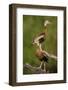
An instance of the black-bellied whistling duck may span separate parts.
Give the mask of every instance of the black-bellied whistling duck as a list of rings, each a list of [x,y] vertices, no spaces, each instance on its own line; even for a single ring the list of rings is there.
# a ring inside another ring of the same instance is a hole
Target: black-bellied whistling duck
[[[40,68],[41,68],[44,61],[44,71],[46,72],[46,64],[45,63],[48,62],[48,58],[46,54],[45,54],[43,49],[42,51],[42,44],[45,40],[47,31],[47,25],[51,23],[47,20],[44,22],[45,31],[40,33],[37,37],[34,38],[33,43],[33,44],[38,46],[37,47],[35,54],[41,62],[39,69]]]

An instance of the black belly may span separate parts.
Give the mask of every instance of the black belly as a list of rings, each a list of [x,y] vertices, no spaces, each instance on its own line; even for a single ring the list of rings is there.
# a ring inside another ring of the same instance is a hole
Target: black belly
[[[44,56],[39,60],[47,62],[48,64],[48,57],[46,56]]]

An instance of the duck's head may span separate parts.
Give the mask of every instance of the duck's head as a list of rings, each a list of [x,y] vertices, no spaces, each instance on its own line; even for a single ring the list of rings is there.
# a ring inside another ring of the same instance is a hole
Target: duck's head
[[[45,27],[48,25],[52,23],[48,20],[45,20],[44,23],[44,27]]]

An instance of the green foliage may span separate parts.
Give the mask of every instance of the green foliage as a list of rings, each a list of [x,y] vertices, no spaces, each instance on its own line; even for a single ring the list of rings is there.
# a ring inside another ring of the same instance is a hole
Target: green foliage
[[[43,27],[44,23],[44,20],[49,20],[51,23],[51,25],[48,25],[47,29],[48,28],[47,34],[48,33],[47,37],[43,45],[44,50],[45,50],[50,53],[56,55],[57,55],[57,17],[55,16],[37,16],[23,15],[23,64],[28,63],[32,65],[33,66],[39,66],[40,65],[40,61],[38,59],[35,55],[35,50],[36,48],[32,45],[32,41],[35,36],[39,34],[38,33],[45,31],[44,30],[44,25]],[[47,69],[48,69],[50,73],[56,73],[57,71],[57,62],[55,60],[51,59],[49,59],[49,62],[47,64]],[[30,74],[33,73],[24,69],[23,72],[25,74]]]

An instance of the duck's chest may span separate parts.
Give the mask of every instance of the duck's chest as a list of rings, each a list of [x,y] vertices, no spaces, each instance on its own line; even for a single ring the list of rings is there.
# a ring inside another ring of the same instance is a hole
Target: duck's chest
[[[35,54],[40,60],[43,56],[43,54],[38,48],[35,53]]]

